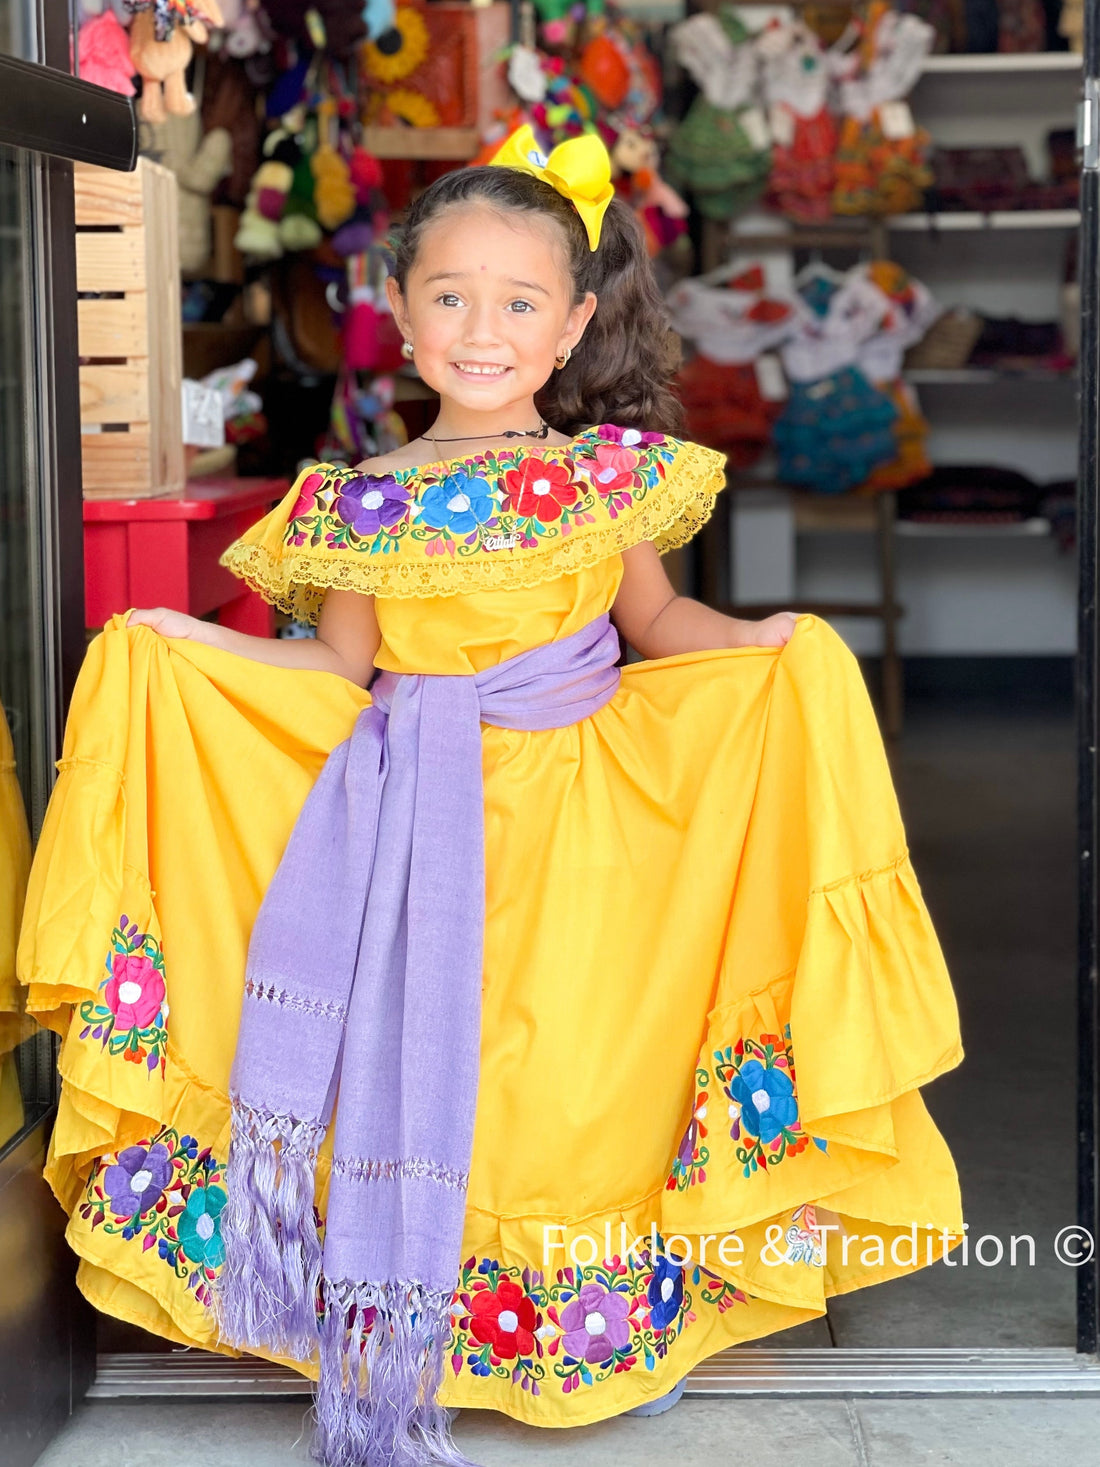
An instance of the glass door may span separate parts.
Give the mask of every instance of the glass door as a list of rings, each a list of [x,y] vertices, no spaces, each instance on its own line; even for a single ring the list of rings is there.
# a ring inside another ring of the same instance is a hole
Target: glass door
[[[63,710],[84,649],[79,405],[77,373],[75,240],[71,158],[86,158],[118,167],[132,167],[135,130],[129,102],[68,76],[71,36],[67,3],[0,0],[0,1274],[5,1280],[0,1322],[0,1459],[9,1467],[29,1467],[90,1384],[94,1371],[94,1318],[74,1287],[75,1264],[63,1240],[64,1217],[41,1175],[57,1097],[57,1038],[28,1019],[16,975],[16,944],[32,840],[42,820],[60,747]]]

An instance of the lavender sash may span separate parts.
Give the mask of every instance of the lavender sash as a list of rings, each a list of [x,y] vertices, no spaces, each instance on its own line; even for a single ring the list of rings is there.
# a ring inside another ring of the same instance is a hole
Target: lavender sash
[[[227,1204],[220,1218],[226,1254],[217,1285],[216,1308],[221,1335],[228,1343],[306,1359],[321,1345],[315,1454],[330,1467],[408,1467],[433,1461],[464,1464],[437,1399],[450,1332],[450,1304],[458,1275],[478,1082],[484,910],[484,825],[480,721],[522,731],[562,727],[591,716],[611,698],[619,682],[617,637],[606,614],[567,638],[532,649],[473,676],[380,674],[350,738],[332,752],[308,798],[257,916],[250,944],[240,1033],[231,1079],[232,1121]],[[314,1209],[314,1165],[339,1086],[339,1101],[323,1254]]]

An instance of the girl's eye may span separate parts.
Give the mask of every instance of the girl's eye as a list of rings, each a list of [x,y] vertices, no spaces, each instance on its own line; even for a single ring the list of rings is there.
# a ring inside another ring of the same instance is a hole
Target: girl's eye
[[[533,304],[523,299],[514,301],[510,304],[509,309],[517,313],[528,313],[534,310]]]
[[[442,293],[437,299],[437,302],[445,306],[456,306],[461,304],[460,299],[455,293]]]

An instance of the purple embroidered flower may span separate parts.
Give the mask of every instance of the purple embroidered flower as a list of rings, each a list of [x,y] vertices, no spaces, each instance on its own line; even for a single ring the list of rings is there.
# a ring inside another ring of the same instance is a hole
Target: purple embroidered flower
[[[608,1290],[598,1283],[591,1282],[584,1285],[577,1296],[566,1305],[560,1316],[564,1334],[564,1349],[572,1358],[590,1363],[600,1363],[609,1359],[614,1351],[627,1348],[631,1331],[627,1319],[631,1303],[624,1294]]]
[[[335,510],[341,520],[363,538],[374,535],[382,528],[390,528],[404,517],[411,495],[408,486],[401,484],[391,475],[365,475],[345,482],[335,503]]]
[[[601,425],[596,430],[598,438],[605,442],[611,442],[626,448],[637,448],[642,445],[650,445],[663,443],[666,435],[649,432],[643,432],[630,428],[624,428],[614,425]]]
[[[497,507],[488,483],[483,477],[476,477],[460,471],[452,474],[425,490],[421,499],[421,517],[425,524],[436,530],[448,529],[455,535],[469,534],[492,517]]]
[[[178,1222],[178,1235],[182,1253],[191,1262],[216,1270],[225,1259],[225,1249],[221,1235],[219,1217],[228,1199],[225,1190],[217,1185],[194,1186],[188,1197],[184,1212]]]
[[[652,1324],[655,1329],[662,1330],[676,1317],[682,1304],[684,1289],[682,1264],[675,1259],[669,1259],[665,1253],[660,1253],[656,1261],[653,1273],[647,1292],[647,1300],[650,1306]]]
[[[170,1179],[172,1170],[168,1149],[160,1142],[147,1148],[139,1145],[129,1147],[120,1152],[116,1163],[106,1169],[102,1180],[115,1216],[121,1218],[131,1218],[153,1206],[162,1194]]]

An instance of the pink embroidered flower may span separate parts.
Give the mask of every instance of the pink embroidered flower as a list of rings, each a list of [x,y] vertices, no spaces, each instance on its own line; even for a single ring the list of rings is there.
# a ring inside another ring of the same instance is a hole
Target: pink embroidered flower
[[[601,494],[606,495],[631,488],[634,481],[634,471],[639,462],[639,455],[631,449],[601,445],[595,449],[595,467],[587,469],[591,479]]]
[[[114,953],[112,960],[112,975],[106,984],[105,1003],[115,1018],[115,1026],[117,1030],[146,1029],[154,1022],[160,1012],[166,993],[164,980],[149,958],[142,954],[128,954]]]
[[[598,438],[606,442],[612,442],[628,448],[643,445],[649,446],[664,443],[665,435],[659,433],[645,432],[630,428],[624,428],[614,425],[600,425],[595,431]]]
[[[315,494],[324,482],[324,475],[320,473],[310,474],[303,482],[299,496],[290,514],[291,520],[313,513],[316,509]]]

